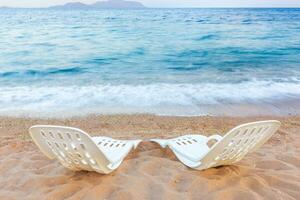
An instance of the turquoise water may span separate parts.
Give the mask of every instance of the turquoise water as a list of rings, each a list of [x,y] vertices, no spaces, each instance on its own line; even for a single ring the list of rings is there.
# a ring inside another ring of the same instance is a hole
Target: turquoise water
[[[1,9],[0,17],[0,114],[25,114],[37,112],[44,114],[51,113],[69,113],[75,114],[86,113],[129,113],[133,112],[184,115],[203,115],[202,106],[223,104],[272,102],[299,99],[300,95],[300,9],[159,9],[137,10],[87,10],[62,11],[35,9],[17,10]]]

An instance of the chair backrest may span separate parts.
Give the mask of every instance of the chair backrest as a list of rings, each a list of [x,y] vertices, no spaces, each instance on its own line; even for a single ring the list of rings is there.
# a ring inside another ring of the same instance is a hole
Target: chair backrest
[[[89,135],[83,131],[75,128],[58,126],[38,125],[39,126],[34,126],[29,129],[30,134],[32,138],[35,143],[45,155],[52,159],[56,158],[66,167],[73,170],[79,170],[96,171],[100,173],[108,173],[112,171],[108,166],[110,163],[108,159],[104,155],[93,141]]]
[[[204,169],[218,166],[222,165],[226,165],[234,163],[240,160],[249,152],[254,151],[263,145],[279,128],[281,123],[278,121],[273,120],[269,121],[263,121],[250,123],[241,125],[236,127],[231,130],[224,136],[222,140],[213,145],[213,146],[209,152],[201,161],[201,165],[198,169]]]

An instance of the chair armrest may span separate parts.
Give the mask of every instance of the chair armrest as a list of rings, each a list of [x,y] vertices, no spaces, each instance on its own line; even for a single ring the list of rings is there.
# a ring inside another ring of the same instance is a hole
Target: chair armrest
[[[213,139],[217,140],[219,143],[220,139],[221,141],[223,137],[219,135],[213,135],[208,137],[208,141],[212,140]]]

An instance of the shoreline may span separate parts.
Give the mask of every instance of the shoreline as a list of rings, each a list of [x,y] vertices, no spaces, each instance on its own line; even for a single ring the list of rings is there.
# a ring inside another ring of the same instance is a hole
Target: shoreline
[[[298,83],[272,83],[268,82],[258,83],[254,81],[253,83],[229,84],[169,84],[131,85],[102,85],[80,86],[62,86],[40,87],[33,86],[15,87],[2,87],[2,106],[0,109],[0,115],[5,116],[44,117],[63,117],[84,116],[94,114],[110,115],[111,114],[142,114],[146,113],[150,114],[174,116],[203,116],[207,115],[220,116],[227,116],[288,115],[296,115],[300,114],[300,88]]]
[[[151,108],[140,108],[118,107],[114,106],[110,107],[103,107],[75,108],[72,110],[74,111],[50,109],[46,111],[41,110],[37,107],[35,111],[29,110],[24,110],[20,109],[17,111],[8,111],[4,112],[0,110],[0,118],[6,117],[17,118],[47,119],[57,119],[80,118],[84,118],[92,116],[111,116],[126,115],[130,116],[141,115],[147,115],[167,117],[204,117],[208,116],[213,117],[255,117],[274,116],[279,117],[300,116],[300,102],[297,98],[292,100],[282,100],[274,101],[276,100],[269,101],[267,100],[256,103],[232,103],[228,102],[223,104],[211,104],[187,106],[168,106],[168,105]],[[50,112],[49,110],[54,110]]]

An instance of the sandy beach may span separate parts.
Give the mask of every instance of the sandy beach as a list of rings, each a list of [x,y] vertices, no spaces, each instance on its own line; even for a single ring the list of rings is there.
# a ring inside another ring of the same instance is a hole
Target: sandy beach
[[[273,1],[269,0],[234,1],[222,0],[215,1],[179,0],[75,0],[48,0],[40,1],[0,0],[0,200],[182,200],[264,200],[300,200],[300,0]],[[171,138],[193,134],[209,136],[217,134],[222,136],[238,125],[264,120],[279,120],[282,126],[261,148],[248,154],[234,165],[222,166],[199,171],[186,167],[177,157],[189,166],[216,166],[214,161],[223,163],[239,159],[256,144],[261,145],[268,134],[278,129],[279,122],[271,122],[254,124],[232,132],[233,138],[226,137],[206,158],[211,157],[207,162],[202,156],[220,137],[211,137],[205,147],[205,137],[188,137],[175,141],[178,145],[177,156],[168,148],[164,149],[150,139]],[[31,129],[36,141],[43,140],[53,151],[45,151],[58,157],[65,166],[76,165],[73,169],[81,168],[110,172],[94,165],[100,163],[111,169],[118,168],[108,175],[85,171],[72,171],[66,168],[56,159],[52,160],[45,156],[33,141],[28,131],[32,125],[52,125],[78,128],[93,136],[105,136],[116,139],[143,140],[136,149],[132,150],[119,166],[123,156],[140,141],[116,141],[105,138],[93,139],[105,156],[105,159],[85,134],[62,128],[44,127],[40,130],[41,126]],[[199,147],[199,151],[194,154],[194,147]]]
[[[98,199],[216,199],[299,199],[300,195],[300,132],[300,116],[280,117],[175,117],[144,115],[107,115],[105,116],[91,116],[78,118],[58,119],[47,120],[43,119],[15,118],[1,117],[0,122],[0,199],[83,199],[87,200]],[[42,154],[32,141],[27,129],[34,124],[51,124],[77,127],[94,136],[99,135],[123,139],[140,138],[144,140],[137,149],[130,153],[119,168],[109,175],[103,175],[92,172],[73,172],[66,169],[56,160],[50,160]],[[243,123],[266,119],[276,119],[282,122],[281,128],[261,149],[248,155],[235,165],[215,168],[203,171],[197,171],[189,169],[179,162],[169,149],[163,150],[157,145],[148,141],[148,139],[158,137],[169,138],[186,134],[196,134],[211,135],[217,133],[222,135],[235,126]]]

